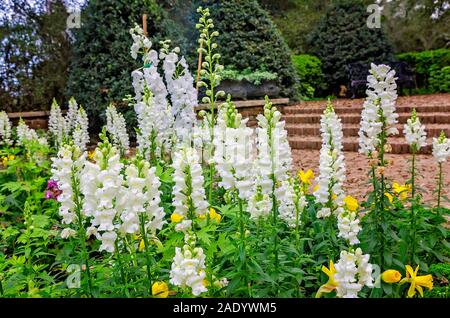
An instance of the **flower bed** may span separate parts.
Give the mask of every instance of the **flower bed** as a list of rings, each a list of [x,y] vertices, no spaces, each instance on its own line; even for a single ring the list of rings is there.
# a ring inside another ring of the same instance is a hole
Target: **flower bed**
[[[184,59],[166,41],[160,53],[152,49],[152,44],[138,25],[130,30],[133,41],[131,57],[142,58],[143,67],[131,72],[135,95],[128,100],[138,117],[136,155],[129,155],[129,140],[123,116],[111,104],[106,112],[107,123],[94,150],[86,152],[88,117],[72,98],[65,116],[55,102],[52,106],[47,133],[41,135],[21,121],[13,129],[6,113],[0,113],[1,198],[0,295],[6,297],[229,297],[406,297],[422,296],[433,288],[433,275],[444,272],[448,256],[447,229],[442,227],[449,210],[442,207],[442,165],[450,155],[450,141],[443,135],[433,140],[433,153],[439,177],[437,200],[432,206],[424,205],[415,182],[418,172],[414,156],[424,144],[425,129],[414,111],[404,128],[406,139],[411,148],[411,179],[405,184],[393,184],[386,177],[387,164],[385,154],[390,151],[387,136],[394,134],[397,121],[395,72],[385,65],[371,65],[367,98],[364,104],[359,135],[360,151],[370,159],[370,171],[367,180],[372,190],[366,201],[360,202],[347,194],[344,188],[346,166],[342,140],[342,124],[330,101],[321,117],[322,148],[319,157],[319,172],[316,178],[310,170],[292,174],[292,155],[282,115],[266,97],[263,113],[257,116],[257,129],[250,128],[229,97],[221,106],[217,101],[225,93],[217,90],[222,69],[215,39],[218,35],[207,10],[199,9],[201,15],[198,26],[205,61],[201,68],[206,95],[201,101],[209,105],[209,112],[201,111],[202,120],[197,121],[194,110],[197,100],[194,82]],[[162,63],[163,74],[157,70]],[[434,266],[433,274],[427,273]]]

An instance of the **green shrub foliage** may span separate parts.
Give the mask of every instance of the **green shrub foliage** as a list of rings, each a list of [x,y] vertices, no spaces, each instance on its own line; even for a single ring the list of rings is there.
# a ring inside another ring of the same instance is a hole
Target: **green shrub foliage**
[[[303,54],[301,55],[296,55],[292,56],[292,61],[300,79],[301,87],[301,93],[303,97],[312,98],[319,95],[318,94],[325,89],[324,76],[322,70],[322,64],[319,58],[311,55]]]
[[[309,37],[309,41],[312,47],[311,52],[319,57],[323,65],[323,70],[326,82],[330,85],[330,89],[335,92],[339,89],[339,85],[348,85],[347,65],[351,63],[360,62],[369,64],[371,62],[390,62],[392,55],[392,49],[385,35],[381,29],[367,27],[367,19],[369,15],[366,11],[366,6],[359,1],[346,1],[338,1],[326,14],[320,21],[315,29]]]
[[[125,96],[133,93],[131,72],[140,65],[132,59],[129,53],[132,40],[128,31],[135,23],[142,24],[142,14],[148,13],[148,31],[150,35],[155,34],[161,36],[164,32],[162,24],[163,12],[154,0],[139,1],[113,0],[90,0],[81,14],[82,27],[75,30],[74,55],[71,62],[68,83],[68,95],[73,96],[84,107],[87,112],[94,130],[98,129],[104,121],[104,111],[110,102],[117,104],[124,114],[130,127],[134,127],[134,110],[122,101]],[[151,37],[152,41],[156,46],[161,38]]]
[[[296,97],[299,91],[299,80],[290,59],[290,51],[281,35],[265,10],[261,8],[256,0],[243,1],[237,0],[222,1],[214,0],[207,1],[199,1],[203,6],[211,8],[211,18],[215,21],[215,25],[220,34],[218,38],[218,44],[222,51],[222,59],[225,69],[233,69],[241,71],[249,68],[254,71],[264,70],[278,75],[278,82],[283,96]]]
[[[418,52],[414,52],[402,53],[397,56],[399,60],[406,62],[412,67],[415,73],[417,85],[420,88],[429,88],[433,91],[449,91],[450,81],[448,72],[449,72],[448,68],[450,65],[450,49],[437,49],[439,50],[434,50]]]

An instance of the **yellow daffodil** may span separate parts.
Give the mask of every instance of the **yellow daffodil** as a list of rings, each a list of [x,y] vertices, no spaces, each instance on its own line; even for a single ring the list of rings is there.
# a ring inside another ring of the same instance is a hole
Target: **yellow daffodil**
[[[177,223],[181,222],[184,217],[181,215],[176,213],[172,213],[174,214],[171,214],[171,222],[173,223]]]
[[[393,197],[390,193],[386,192],[385,191],[385,195],[388,199],[391,204],[393,203]]]
[[[411,185],[400,185],[399,183],[395,182],[394,182],[392,187],[394,192],[400,196],[398,197],[402,200],[405,200],[407,197],[408,192],[411,192]]]
[[[308,169],[305,173],[303,170],[299,170],[298,172],[298,176],[303,184],[310,185],[311,185],[311,178],[312,180],[315,176],[312,170],[310,169]]]
[[[400,284],[407,283],[411,284],[407,294],[410,298],[415,296],[417,290],[422,298],[423,296],[423,288],[421,287],[425,287],[432,291],[433,285],[433,279],[431,274],[426,275],[422,276],[417,276],[419,264],[414,271],[410,265],[406,265],[406,277],[400,281]]]
[[[328,269],[324,264],[322,267],[322,272],[324,272],[329,278],[328,282],[320,287],[317,293],[316,294],[316,298],[320,298],[321,297],[323,293],[329,293],[333,291],[337,288],[338,283],[335,281],[334,276],[337,272],[335,268],[332,260],[330,260],[330,264]]]
[[[359,207],[358,202],[355,198],[349,195],[344,198],[344,202],[348,210],[352,212],[355,212],[358,208]]]
[[[395,283],[399,282],[402,276],[400,272],[399,271],[390,269],[383,272],[381,275],[382,280],[387,283]]]
[[[154,298],[167,298],[169,294],[169,290],[168,286],[165,282],[161,281],[156,281],[158,282],[153,283],[152,288],[152,294]]]
[[[2,157],[2,162],[3,166],[6,166],[7,165],[9,161],[11,161],[15,159],[15,156],[13,155],[10,155]]]
[[[141,239],[139,243],[139,247],[138,248],[139,252],[142,252],[145,248],[145,243],[144,239]]]
[[[88,159],[92,161],[93,160],[94,160],[95,151],[89,151],[88,154]]]
[[[221,219],[221,215],[220,214],[216,212],[214,208],[210,208],[210,212],[209,213],[210,219],[214,220],[217,222],[215,223],[220,223]]]

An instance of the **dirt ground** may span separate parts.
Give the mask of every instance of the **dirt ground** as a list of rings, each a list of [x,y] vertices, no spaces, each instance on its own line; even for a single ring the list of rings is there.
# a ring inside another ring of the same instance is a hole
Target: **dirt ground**
[[[347,179],[345,186],[346,192],[359,200],[363,200],[366,194],[372,190],[368,180],[369,165],[367,157],[361,154],[354,152],[345,152]],[[436,189],[437,182],[438,166],[431,155],[417,155],[417,179],[416,183],[420,188],[420,192],[423,196],[424,201],[431,205],[436,205],[436,194],[432,192]],[[394,154],[388,154],[387,159],[392,161],[392,166],[386,169],[386,175],[391,182],[395,181],[402,184],[410,177],[410,155],[404,154],[400,155]],[[317,177],[319,162],[319,150],[293,150],[293,165],[296,170],[301,169],[312,169]],[[448,161],[443,164],[444,182],[443,194],[450,196],[450,162]],[[450,209],[450,203],[442,200],[442,205]]]

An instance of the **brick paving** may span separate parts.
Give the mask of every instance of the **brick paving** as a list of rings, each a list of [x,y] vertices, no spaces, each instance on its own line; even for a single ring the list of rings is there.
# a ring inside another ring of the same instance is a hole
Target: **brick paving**
[[[403,125],[410,116],[411,109],[415,108],[422,123],[426,125],[428,136],[428,143],[431,144],[432,137],[437,137],[442,130],[450,137],[450,94],[435,94],[431,95],[424,95],[399,97],[396,103],[399,123],[397,127],[401,134],[389,139],[393,149],[393,153],[400,154],[409,153],[409,147],[403,137]],[[320,129],[320,116],[326,105],[326,101],[309,101],[290,106],[287,106],[282,109],[283,117],[286,121],[286,125],[289,135],[292,149],[313,149],[317,150],[321,148]],[[359,148],[357,139],[361,117],[360,116],[364,99],[339,99],[332,102],[335,109],[343,124],[344,140],[344,150],[355,152]],[[422,149],[422,153],[431,153],[431,145]]]

